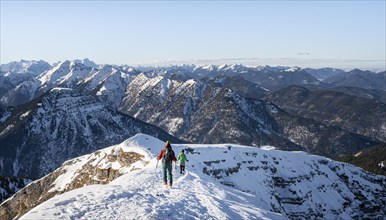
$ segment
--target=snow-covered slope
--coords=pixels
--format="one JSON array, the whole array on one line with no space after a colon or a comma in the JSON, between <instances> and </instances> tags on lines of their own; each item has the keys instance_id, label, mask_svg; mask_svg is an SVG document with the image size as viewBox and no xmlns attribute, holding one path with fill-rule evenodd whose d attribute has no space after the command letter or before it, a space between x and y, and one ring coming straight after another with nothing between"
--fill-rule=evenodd
<instances>
[{"instance_id":1,"label":"snow-covered slope","mask_svg":"<svg viewBox=\"0 0 386 220\"><path fill-rule=\"evenodd\" d=\"M139 134L118 145L111 146L98 153L87 155L68 161L59 169L65 169L54 178L49 175L40 180L49 179L51 184L45 187L55 194L59 193L63 186L69 186L75 182L79 182L85 175L79 174L87 168L87 161L99 167L112 167L119 172L118 178L105 185L90 185L73 190L52 198L31 210L21 219L50 219L54 218L77 219L104 218L163 219L167 218L186 219L279 219L283 218L302 219L341 219L362 218L385 219L386 188L384 184L386 177L373 175L361 169L348 164L338 162L319 156L308 155L303 152L288 152L257 148L230 144L216 145L186 145L172 144L174 150L177 154L184 148L188 157L187 172L184 176L174 171L174 185L172 189L162 187L161 170L156 168L156 156L163 146L163 142L150 136ZM125 167L106 162L106 154L110 152L115 156L117 151L139 153L142 159ZM16 206L17 202L24 196L24 201L28 201L33 192L27 193L29 187L38 184L34 182L1 205L0 213L7 213L16 217L11 208ZM41 187L45 184L39 183Z\"/></svg>"},{"instance_id":2,"label":"snow-covered slope","mask_svg":"<svg viewBox=\"0 0 386 220\"><path fill-rule=\"evenodd\" d=\"M50 64L42 60L38 61L33 60L29 61L25 60L22 60L18 62L11 62L7 64L1 64L0 67L1 72L5 73L6 75L10 75L14 74L19 76L19 78L21 74L29 74L33 76L36 76L45 71L49 69L51 66Z\"/></svg>"},{"instance_id":3,"label":"snow-covered slope","mask_svg":"<svg viewBox=\"0 0 386 220\"><path fill-rule=\"evenodd\" d=\"M91 91L104 102L108 105L115 109L117 109L119 106L125 93L127 85L136 74L138 74L136 70L132 68L121 68L109 65L105 65L99 70L93 72L86 77L79 83L77 87L80 87L82 91L88 92Z\"/></svg>"},{"instance_id":4,"label":"snow-covered slope","mask_svg":"<svg viewBox=\"0 0 386 220\"><path fill-rule=\"evenodd\" d=\"M30 100L29 97L33 97L36 90L40 83L36 78L39 74L51 68L50 64L44 61L30 61L22 60L18 62L13 62L6 64L2 64L0 67L0 104L3 104L7 106L14 106L25 103Z\"/></svg>"}]
</instances>

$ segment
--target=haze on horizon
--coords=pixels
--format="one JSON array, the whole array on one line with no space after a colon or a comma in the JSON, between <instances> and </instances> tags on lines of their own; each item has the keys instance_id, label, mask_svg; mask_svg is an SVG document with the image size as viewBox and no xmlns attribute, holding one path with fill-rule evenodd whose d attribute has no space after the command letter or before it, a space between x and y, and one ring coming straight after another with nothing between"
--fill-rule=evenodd
<instances>
[{"instance_id":1,"label":"haze on horizon","mask_svg":"<svg viewBox=\"0 0 386 220\"><path fill-rule=\"evenodd\" d=\"M63 1L5 1L1 0L1 45L0 64L21 60L44 60L52 63L69 59L87 58L101 64L156 65L179 64L206 64L239 63L247 65L257 65L315 67L324 67L373 69L386 70L386 14L386 1L271 1L181 1Z\"/></svg>"}]
</instances>

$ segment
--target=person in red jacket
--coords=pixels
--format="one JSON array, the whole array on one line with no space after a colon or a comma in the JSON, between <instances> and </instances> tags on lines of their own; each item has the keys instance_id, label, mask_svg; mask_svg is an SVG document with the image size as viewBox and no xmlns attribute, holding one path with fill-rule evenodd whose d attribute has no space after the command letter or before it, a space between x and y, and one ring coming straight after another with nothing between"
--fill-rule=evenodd
<instances>
[{"instance_id":1,"label":"person in red jacket","mask_svg":"<svg viewBox=\"0 0 386 220\"><path fill-rule=\"evenodd\" d=\"M173 183L172 174L172 166L173 160L176 164L176 159L175 154L168 140L166 143L164 149L161 150L157 158L159 160L163 159L162 160L162 163L163 177L165 187L167 184L167 180L169 180L169 187L171 187Z\"/></svg>"}]
</instances>

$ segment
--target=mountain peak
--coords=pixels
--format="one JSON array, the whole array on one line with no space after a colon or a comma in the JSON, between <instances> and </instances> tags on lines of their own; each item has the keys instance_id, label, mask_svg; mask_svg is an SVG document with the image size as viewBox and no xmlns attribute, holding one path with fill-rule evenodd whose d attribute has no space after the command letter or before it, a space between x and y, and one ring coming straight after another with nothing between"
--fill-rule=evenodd
<instances>
[{"instance_id":1,"label":"mountain peak","mask_svg":"<svg viewBox=\"0 0 386 220\"><path fill-rule=\"evenodd\" d=\"M340 218L385 218L382 208L384 186L381 184L386 181L386 177L373 175L351 165L334 161L324 157L309 155L303 152L289 152L273 150L265 150L252 147L230 144L207 145L203 144L176 144L172 142L172 148L177 153L184 149L188 160L186 168L187 173L182 175L175 172L173 189L162 189L161 170L157 164L156 156L163 147L164 142L148 135L138 134L119 144L68 161L54 172L32 183L3 204L1 212L12 218L23 214L28 211L22 218L33 219L42 217L55 218L58 212L64 218L99 218L103 212L103 218L142 218L146 219L155 217L166 218L172 214L176 218L246 218L250 219L259 218L277 219L294 218L310 219L317 218L335 219ZM17 206L21 202L30 205L11 213L5 208ZM131 158L131 163L122 160L126 155ZM42 194L28 193L40 189ZM54 195L58 195L45 202L39 198L50 199ZM151 212L141 207L149 207ZM107 185L94 185L101 182ZM165 204L171 208L165 210ZM187 201L190 208L186 209Z\"/></svg>"},{"instance_id":2,"label":"mountain peak","mask_svg":"<svg viewBox=\"0 0 386 220\"><path fill-rule=\"evenodd\" d=\"M94 68L98 68L99 66L94 62L88 59L89 58L85 58L81 60L79 59L74 60L74 62L83 64L85 66Z\"/></svg>"}]
</instances>

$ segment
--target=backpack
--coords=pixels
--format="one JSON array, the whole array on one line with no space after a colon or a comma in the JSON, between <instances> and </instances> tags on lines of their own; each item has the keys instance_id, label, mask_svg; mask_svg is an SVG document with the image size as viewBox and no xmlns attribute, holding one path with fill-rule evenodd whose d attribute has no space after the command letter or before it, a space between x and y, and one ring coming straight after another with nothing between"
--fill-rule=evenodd
<instances>
[{"instance_id":1,"label":"backpack","mask_svg":"<svg viewBox=\"0 0 386 220\"><path fill-rule=\"evenodd\" d=\"M162 160L165 163L172 163L173 157L173 150L171 149L165 149Z\"/></svg>"}]
</instances>

